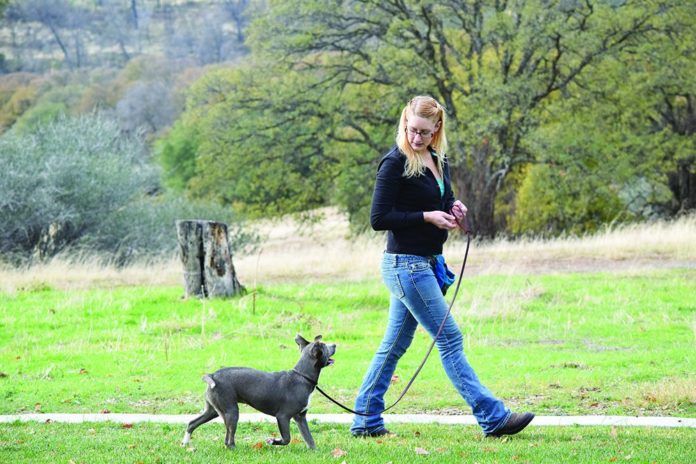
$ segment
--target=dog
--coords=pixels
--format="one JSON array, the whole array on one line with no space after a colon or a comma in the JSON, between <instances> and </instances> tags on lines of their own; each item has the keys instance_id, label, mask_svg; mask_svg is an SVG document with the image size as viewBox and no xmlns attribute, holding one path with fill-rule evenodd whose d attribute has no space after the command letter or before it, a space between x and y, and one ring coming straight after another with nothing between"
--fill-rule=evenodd
<instances>
[{"instance_id":1,"label":"dog","mask_svg":"<svg viewBox=\"0 0 696 464\"><path fill-rule=\"evenodd\" d=\"M317 336L311 343L298 334L295 340L301 351L300 359L291 371L266 372L244 367L228 367L202 377L208 385L205 395L206 402L204 412L189 423L182 442L182 446L187 446L194 430L201 425L219 416L224 420L226 431L225 445L230 449L235 449L235 436L239 415L239 403L244 403L263 413L276 417L281 439L268 438L266 442L273 445L287 445L290 441L290 418L294 419L307 446L314 450L316 446L307 424L306 415L309 406L310 396L316 387L321 370L334 362L332 357L337 349L335 344L327 345L321 341L322 335Z\"/></svg>"}]
</instances>

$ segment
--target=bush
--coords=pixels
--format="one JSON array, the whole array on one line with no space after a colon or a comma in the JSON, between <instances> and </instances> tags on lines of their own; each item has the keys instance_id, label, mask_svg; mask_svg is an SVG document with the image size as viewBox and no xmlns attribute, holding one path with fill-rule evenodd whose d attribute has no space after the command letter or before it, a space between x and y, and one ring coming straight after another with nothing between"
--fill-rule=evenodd
<instances>
[{"instance_id":1,"label":"bush","mask_svg":"<svg viewBox=\"0 0 696 464\"><path fill-rule=\"evenodd\" d=\"M157 195L160 190L158 172L148 161L145 146L139 138L123 136L116 121L97 115L67 118L63 115L53 122L38 126L31 135L12 131L0 138L0 171L4 172L0 180L0 252L15 261L50 257L64 250L101 253L118 264L125 264L134 259L173 253L177 245L174 220L178 218L199 217L231 223L230 232L234 249L238 250L255 241L253 236L242 231L240 222L234 218L231 210L208 204L192 203L184 199Z\"/></svg>"},{"instance_id":2,"label":"bush","mask_svg":"<svg viewBox=\"0 0 696 464\"><path fill-rule=\"evenodd\" d=\"M54 236L49 255L77 241L80 237L106 220L110 214L157 186L157 172L145 162L145 152L143 144L138 139L122 137L116 123L100 115L71 118L64 117L45 125L39 125L33 133L24 135L12 131L0 138L0 170L3 174L0 184L0 214L3 218L0 228L0 251L27 256L49 235Z\"/></svg>"},{"instance_id":3,"label":"bush","mask_svg":"<svg viewBox=\"0 0 696 464\"><path fill-rule=\"evenodd\" d=\"M209 203L191 202L182 197L166 196L145 196L116 211L82 238L76 247L87 252L98 250L112 263L122 265L135 261L141 261L164 256L171 256L176 253L178 245L175 224L176 219L192 219L199 218L227 223L230 242L233 252L251 251L258 241L256 234L245 231L243 222L232 213L231 209Z\"/></svg>"},{"instance_id":4,"label":"bush","mask_svg":"<svg viewBox=\"0 0 696 464\"><path fill-rule=\"evenodd\" d=\"M620 219L627 219L629 215L626 211L614 187L596 176L572 174L564 170L541 164L532 166L529 170L518 191L515 212L511 222L512 232L516 234L529 234L545 236L553 236L565 233L578 234L596 231L604 224Z\"/></svg>"}]
</instances>

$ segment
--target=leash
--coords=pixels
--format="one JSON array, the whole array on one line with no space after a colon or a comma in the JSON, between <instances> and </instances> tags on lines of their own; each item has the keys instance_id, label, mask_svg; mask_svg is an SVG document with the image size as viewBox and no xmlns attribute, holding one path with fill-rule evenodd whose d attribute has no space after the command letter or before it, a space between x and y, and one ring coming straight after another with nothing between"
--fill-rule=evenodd
<instances>
[{"instance_id":1,"label":"leash","mask_svg":"<svg viewBox=\"0 0 696 464\"><path fill-rule=\"evenodd\" d=\"M472 231L465 215L463 227L467 237L467 241L464 259L462 265L455 290L447 312L431 344L419 366L395 402L381 411L370 413L364 413L358 412L342 404L333 398L321 389L318 384L299 372L294 371L311 382L320 393L330 401L350 413L361 416L371 416L381 414L389 410L398 404L406 394L414 382L416 378L424 366L436 343L437 338L439 337L450 314L454 303L458 294L466 264L469 250Z\"/></svg>"}]
</instances>

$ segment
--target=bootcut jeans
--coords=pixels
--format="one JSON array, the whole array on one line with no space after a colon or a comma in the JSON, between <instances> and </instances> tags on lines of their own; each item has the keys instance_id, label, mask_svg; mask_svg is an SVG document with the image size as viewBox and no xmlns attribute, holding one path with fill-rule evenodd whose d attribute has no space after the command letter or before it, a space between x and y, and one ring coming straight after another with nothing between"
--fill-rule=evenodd
<instances>
[{"instance_id":1,"label":"bootcut jeans","mask_svg":"<svg viewBox=\"0 0 696 464\"><path fill-rule=\"evenodd\" d=\"M422 325L432 337L436 335L448 308L431 267L431 257L414 255L384 253L382 263L382 277L391 295L388 323L384 337L364 378L355 403L355 410L364 413L376 412L372 416L354 416L351 433L359 435L373 433L384 429L384 422L380 412L385 408L384 395L389 386L398 361L411 344L418 324ZM455 388L472 409L475 417L485 434L494 432L505 424L511 413L479 380L463 353L463 337L451 313L436 343L444 369ZM421 377L420 382L428 382Z\"/></svg>"}]
</instances>

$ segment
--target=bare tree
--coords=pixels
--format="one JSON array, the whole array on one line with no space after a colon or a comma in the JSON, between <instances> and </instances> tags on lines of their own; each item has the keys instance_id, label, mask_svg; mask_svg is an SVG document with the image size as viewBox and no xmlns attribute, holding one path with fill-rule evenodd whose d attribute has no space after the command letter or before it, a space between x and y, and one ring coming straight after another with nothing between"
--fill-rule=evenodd
<instances>
[{"instance_id":1,"label":"bare tree","mask_svg":"<svg viewBox=\"0 0 696 464\"><path fill-rule=\"evenodd\" d=\"M25 0L11 4L7 13L8 20L28 23L37 22L48 30L63 55L65 63L71 68L80 68L86 60L84 41L82 36L85 31L85 26L89 18L87 10L73 5L67 0Z\"/></svg>"},{"instance_id":2,"label":"bare tree","mask_svg":"<svg viewBox=\"0 0 696 464\"><path fill-rule=\"evenodd\" d=\"M222 5L229 19L234 23L235 27L237 41L239 44L243 44L245 39L245 30L249 21L247 14L247 9L249 5L249 0L223 0Z\"/></svg>"}]
</instances>

